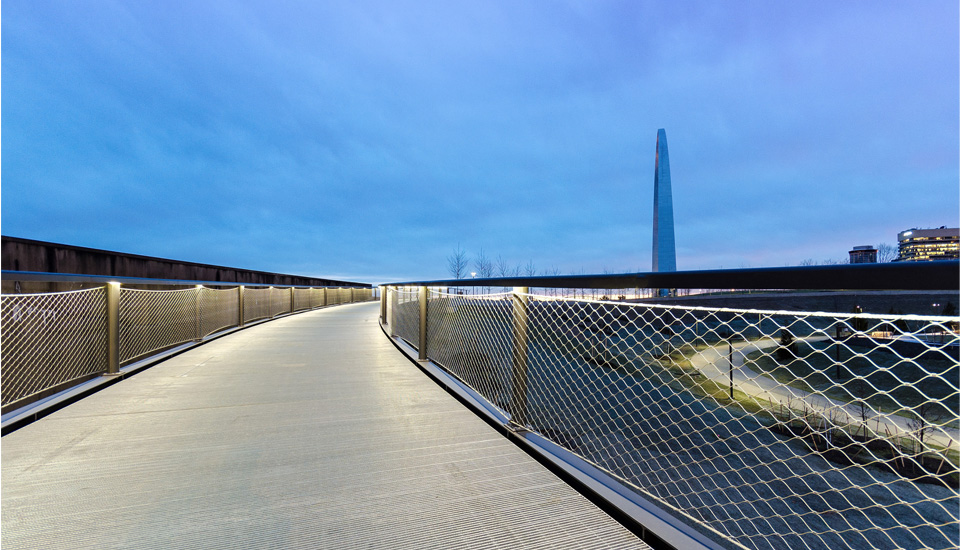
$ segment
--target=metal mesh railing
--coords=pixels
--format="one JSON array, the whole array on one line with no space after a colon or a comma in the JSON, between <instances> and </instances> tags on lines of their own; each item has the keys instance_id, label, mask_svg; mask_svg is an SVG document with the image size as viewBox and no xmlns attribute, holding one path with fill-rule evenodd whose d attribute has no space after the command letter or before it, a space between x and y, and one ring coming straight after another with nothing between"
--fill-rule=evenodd
<instances>
[{"instance_id":1,"label":"metal mesh railing","mask_svg":"<svg viewBox=\"0 0 960 550\"><path fill-rule=\"evenodd\" d=\"M204 337L227 328L238 326L239 310L239 304L238 289L213 289L202 286L199 290L201 325L201 336Z\"/></svg>"},{"instance_id":2,"label":"metal mesh railing","mask_svg":"<svg viewBox=\"0 0 960 550\"><path fill-rule=\"evenodd\" d=\"M48 294L0 295L0 326L2 334L2 401L4 408L48 389L101 372L106 368L105 292L102 287L88 290Z\"/></svg>"},{"instance_id":3,"label":"metal mesh railing","mask_svg":"<svg viewBox=\"0 0 960 550\"><path fill-rule=\"evenodd\" d=\"M406 288L401 287L400 289L392 290L389 297L392 301L393 320L390 324L391 334L405 340L413 346L418 348L420 314L418 296L416 289Z\"/></svg>"},{"instance_id":4,"label":"metal mesh railing","mask_svg":"<svg viewBox=\"0 0 960 550\"><path fill-rule=\"evenodd\" d=\"M293 290L294 302L294 311L299 311L307 309L311 309L320 305L319 301L319 297L322 292L320 289L304 288L297 288Z\"/></svg>"},{"instance_id":5,"label":"metal mesh railing","mask_svg":"<svg viewBox=\"0 0 960 550\"><path fill-rule=\"evenodd\" d=\"M244 323L271 317L273 316L272 307L272 288L250 288L244 290Z\"/></svg>"},{"instance_id":6,"label":"metal mesh railing","mask_svg":"<svg viewBox=\"0 0 960 550\"><path fill-rule=\"evenodd\" d=\"M89 290L42 294L17 294L0 296L2 363L2 410L14 409L81 380L108 371L110 341L107 329L107 291L105 286ZM138 290L117 287L116 313L119 330L113 347L121 364L127 364L175 346L200 339L239 325L241 292L238 288L216 289L200 286L179 290ZM324 295L332 293L341 304L351 300L351 290L344 289L245 288L242 294L244 323L324 305ZM354 289L352 296L355 301L369 300L372 293L371 289Z\"/></svg>"},{"instance_id":7,"label":"metal mesh railing","mask_svg":"<svg viewBox=\"0 0 960 550\"><path fill-rule=\"evenodd\" d=\"M292 312L291 294L289 289L274 288L270 288L270 316L274 317L283 313Z\"/></svg>"},{"instance_id":8,"label":"metal mesh railing","mask_svg":"<svg viewBox=\"0 0 960 550\"><path fill-rule=\"evenodd\" d=\"M125 363L170 347L200 338L200 305L197 297L199 289L193 289L162 291L150 291L121 288L120 293L120 362Z\"/></svg>"},{"instance_id":9,"label":"metal mesh railing","mask_svg":"<svg viewBox=\"0 0 960 550\"><path fill-rule=\"evenodd\" d=\"M828 314L649 305L504 294L461 296L431 292L428 304L428 356L514 419L618 478L626 486L667 508L727 546L747 548L956 548L960 539L960 483L958 317ZM391 332L417 346L420 307L414 291L391 291Z\"/></svg>"},{"instance_id":10,"label":"metal mesh railing","mask_svg":"<svg viewBox=\"0 0 960 550\"><path fill-rule=\"evenodd\" d=\"M349 300L350 289L342 289L336 288L338 289L328 289L328 297L330 305L336 305L344 303Z\"/></svg>"}]
</instances>

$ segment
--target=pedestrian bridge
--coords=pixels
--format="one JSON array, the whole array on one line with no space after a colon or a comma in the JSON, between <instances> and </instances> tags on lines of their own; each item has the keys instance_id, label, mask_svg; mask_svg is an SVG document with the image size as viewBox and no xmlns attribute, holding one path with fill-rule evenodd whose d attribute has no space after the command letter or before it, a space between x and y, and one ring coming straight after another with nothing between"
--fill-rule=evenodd
<instances>
[{"instance_id":1,"label":"pedestrian bridge","mask_svg":"<svg viewBox=\"0 0 960 550\"><path fill-rule=\"evenodd\" d=\"M385 337L378 323L379 305L369 302L315 310L261 324L193 348L5 436L2 441L2 544L4 548L232 548L648 548L642 541L460 403L429 378Z\"/></svg>"},{"instance_id":2,"label":"pedestrian bridge","mask_svg":"<svg viewBox=\"0 0 960 550\"><path fill-rule=\"evenodd\" d=\"M3 294L2 542L6 548L180 547L437 548L848 548L855 549L956 548L960 539L960 320L957 316L959 262L907 264L412 282L381 286L377 305L369 288L292 287L91 278L81 291ZM3 272L4 280L71 281L71 276ZM764 288L765 293L676 293L677 289Z\"/></svg>"}]
</instances>

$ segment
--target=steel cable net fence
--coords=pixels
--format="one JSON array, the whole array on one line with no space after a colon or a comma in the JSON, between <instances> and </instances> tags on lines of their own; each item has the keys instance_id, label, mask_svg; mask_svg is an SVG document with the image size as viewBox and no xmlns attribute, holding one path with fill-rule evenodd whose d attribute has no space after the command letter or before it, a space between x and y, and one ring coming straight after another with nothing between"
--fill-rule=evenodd
<instances>
[{"instance_id":1,"label":"steel cable net fence","mask_svg":"<svg viewBox=\"0 0 960 550\"><path fill-rule=\"evenodd\" d=\"M95 289L49 294L0 295L0 327L2 334L2 403L4 408L49 388L96 374L104 370L106 362L106 324L105 291L102 287Z\"/></svg>"},{"instance_id":2,"label":"steel cable net fence","mask_svg":"<svg viewBox=\"0 0 960 550\"><path fill-rule=\"evenodd\" d=\"M200 336L204 337L224 329L238 326L239 316L239 304L238 289L215 289L204 287L199 288L201 332Z\"/></svg>"},{"instance_id":3,"label":"steel cable net fence","mask_svg":"<svg viewBox=\"0 0 960 550\"><path fill-rule=\"evenodd\" d=\"M294 291L294 311L298 311L307 309L311 309L322 305L322 289L304 288L296 288Z\"/></svg>"},{"instance_id":4,"label":"steel cable net fence","mask_svg":"<svg viewBox=\"0 0 960 550\"><path fill-rule=\"evenodd\" d=\"M392 322L390 328L392 336L400 337L417 349L419 342L419 328L420 316L418 290L403 287L391 291L389 297L392 302Z\"/></svg>"},{"instance_id":5,"label":"steel cable net fence","mask_svg":"<svg viewBox=\"0 0 960 550\"><path fill-rule=\"evenodd\" d=\"M105 286L87 290L38 294L0 294L0 346L2 353L0 376L3 413L16 409L108 370L107 291ZM322 306L329 289L251 288L235 288L219 289L197 286L179 290L144 290L118 287L117 311L119 332L115 345L120 364L128 364L173 347L203 338L240 325L240 301L243 296L244 323ZM358 301L370 298L372 289L356 289L352 297ZM333 294L345 302L351 301L350 289Z\"/></svg>"},{"instance_id":6,"label":"steel cable net fence","mask_svg":"<svg viewBox=\"0 0 960 550\"><path fill-rule=\"evenodd\" d=\"M199 339L200 335L200 307L197 288L159 291L120 288L119 310L120 320L120 364L131 362L136 359L176 345Z\"/></svg>"},{"instance_id":7,"label":"steel cable net fence","mask_svg":"<svg viewBox=\"0 0 960 550\"><path fill-rule=\"evenodd\" d=\"M741 548L957 548L959 537L958 405L958 317L852 315L699 308L560 299L528 295L525 375L517 377L514 325L522 322L518 295L502 294L463 296L431 292L428 307L428 355L503 412L621 480L625 485L676 513L726 546ZM419 308L415 291L392 291L393 333L417 345Z\"/></svg>"},{"instance_id":8,"label":"steel cable net fence","mask_svg":"<svg viewBox=\"0 0 960 550\"><path fill-rule=\"evenodd\" d=\"M247 288L244 292L244 323L273 316L272 309L272 288Z\"/></svg>"},{"instance_id":9,"label":"steel cable net fence","mask_svg":"<svg viewBox=\"0 0 960 550\"><path fill-rule=\"evenodd\" d=\"M270 317L274 317L283 313L291 312L292 310L291 295L289 289L271 288L269 289L270 293Z\"/></svg>"},{"instance_id":10,"label":"steel cable net fence","mask_svg":"<svg viewBox=\"0 0 960 550\"><path fill-rule=\"evenodd\" d=\"M330 305L336 305L350 302L351 290L347 289L338 288L336 289L329 289L328 293L331 297Z\"/></svg>"}]
</instances>

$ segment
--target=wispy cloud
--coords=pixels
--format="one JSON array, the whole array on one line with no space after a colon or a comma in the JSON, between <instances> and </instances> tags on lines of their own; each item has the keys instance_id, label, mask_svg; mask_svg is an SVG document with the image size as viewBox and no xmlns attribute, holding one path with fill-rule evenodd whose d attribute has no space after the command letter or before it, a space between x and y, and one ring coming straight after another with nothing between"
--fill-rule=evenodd
<instances>
[{"instance_id":1,"label":"wispy cloud","mask_svg":"<svg viewBox=\"0 0 960 550\"><path fill-rule=\"evenodd\" d=\"M9 0L3 10L3 233L11 235L260 269L375 279L444 276L446 255L457 245L564 271L649 268L654 144L658 127L668 129L673 177L680 269L794 264L809 257L840 258L854 245L893 241L905 227L958 224L958 7L954 1L918 5L695 3L678 7L656 2L537 4L502 2L456 5L442 2L322 3L313 2L43 3Z\"/></svg>"}]
</instances>

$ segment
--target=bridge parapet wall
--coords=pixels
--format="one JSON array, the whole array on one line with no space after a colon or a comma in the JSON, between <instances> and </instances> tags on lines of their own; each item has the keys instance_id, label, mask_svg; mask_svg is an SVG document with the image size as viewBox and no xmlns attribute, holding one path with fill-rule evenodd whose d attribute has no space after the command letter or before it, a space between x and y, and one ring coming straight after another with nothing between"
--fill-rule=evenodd
<instances>
[{"instance_id":1,"label":"bridge parapet wall","mask_svg":"<svg viewBox=\"0 0 960 550\"><path fill-rule=\"evenodd\" d=\"M333 279L299 276L211 265L53 243L3 236L0 257L0 265L4 271L14 271L79 274L193 281L208 281L286 286L352 286L371 287L367 284ZM31 283L21 291L36 292L71 290L66 283L49 283L44 287L38 287L39 283ZM12 294L14 281L5 281L3 292Z\"/></svg>"}]
</instances>

